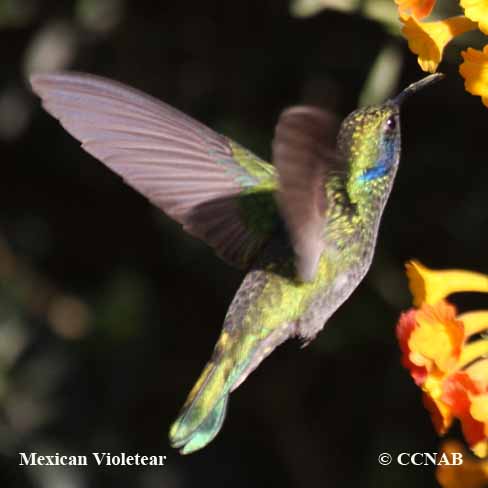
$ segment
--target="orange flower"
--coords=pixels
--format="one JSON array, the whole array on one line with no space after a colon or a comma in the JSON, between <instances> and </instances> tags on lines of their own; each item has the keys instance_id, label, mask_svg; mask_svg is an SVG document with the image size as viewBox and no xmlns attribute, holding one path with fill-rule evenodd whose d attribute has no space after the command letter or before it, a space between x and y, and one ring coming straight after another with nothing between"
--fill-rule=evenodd
<instances>
[{"instance_id":1,"label":"orange flower","mask_svg":"<svg viewBox=\"0 0 488 488\"><path fill-rule=\"evenodd\" d=\"M395 2L398 6L398 8L400 15L408 14L412 14L416 19L421 19L428 16L432 11L437 0L395 0Z\"/></svg>"},{"instance_id":2,"label":"orange flower","mask_svg":"<svg viewBox=\"0 0 488 488\"><path fill-rule=\"evenodd\" d=\"M460 0L460 4L463 8L465 12L465 16L474 21L477 22L480 29L483 33L488 34L488 0Z\"/></svg>"},{"instance_id":3,"label":"orange flower","mask_svg":"<svg viewBox=\"0 0 488 488\"><path fill-rule=\"evenodd\" d=\"M416 310L412 309L407 312L402 314L397 325L396 331L397 339L399 343L402 354L402 364L405 368L410 370L411 375L417 385L423 384L428 373L425 366L419 366L413 363L410 359L410 353L409 340L412 332L416 326L415 318Z\"/></svg>"},{"instance_id":4,"label":"orange flower","mask_svg":"<svg viewBox=\"0 0 488 488\"><path fill-rule=\"evenodd\" d=\"M482 274L459 270L433 271L415 261L407 263L407 273L411 290L420 309L412 309L401 315L397 328L397 336L402 353L402 364L408 369L415 382L423 390L423 402L430 414L436 430L440 436L447 431L456 417L461 423L463 433L472 450L479 456L488 455L488 359L483 359L488 353L488 339L482 338L472 341L472 337L488 328L488 311L478 311L457 315L456 308L444 299L449 294L462 291L477 291L488 292L488 278Z\"/></svg>"},{"instance_id":5,"label":"orange flower","mask_svg":"<svg viewBox=\"0 0 488 488\"><path fill-rule=\"evenodd\" d=\"M455 307L442 300L435 306L425 305L419 310L412 309L401 316L397 326L397 336L402 353L402 364L409 370L416 384L422 388L424 405L430 413L436 431L440 434L446 433L452 422L453 416L448 405L442 401L443 389L443 381L446 376L458 363L464 338L464 324L457 320Z\"/></svg>"},{"instance_id":6,"label":"orange flower","mask_svg":"<svg viewBox=\"0 0 488 488\"><path fill-rule=\"evenodd\" d=\"M447 377L443 384L443 391L441 399L445 405L449 406L452 415L460 420L464 437L475 453L479 456L485 456L488 443L485 432L485 424L474 416L473 412L477 410L475 404L485 400L486 393L482 391L473 379L465 371L459 371Z\"/></svg>"},{"instance_id":7,"label":"orange flower","mask_svg":"<svg viewBox=\"0 0 488 488\"><path fill-rule=\"evenodd\" d=\"M488 276L474 272L462 270L433 270L426 267L416 260L412 260L406 264L406 271L409 282L409 287L413 297L415 306L419 307L424 303L432 305L452 294L458 292L474 291L481 292L488 292Z\"/></svg>"},{"instance_id":8,"label":"orange flower","mask_svg":"<svg viewBox=\"0 0 488 488\"><path fill-rule=\"evenodd\" d=\"M439 301L435 307L426 305L416 312L415 318L417 325L412 331L409 340L410 358L414 364L427 366L427 371L443 373L448 372L458 361L464 336L464 324L457 320L455 307L444 301Z\"/></svg>"},{"instance_id":9,"label":"orange flower","mask_svg":"<svg viewBox=\"0 0 488 488\"><path fill-rule=\"evenodd\" d=\"M481 96L483 104L488 107L488 44L481 51L471 48L461 52L461 54L464 60L459 69L460 74L465 80L465 90L472 94Z\"/></svg>"},{"instance_id":10,"label":"orange flower","mask_svg":"<svg viewBox=\"0 0 488 488\"><path fill-rule=\"evenodd\" d=\"M477 29L488 35L488 0L460 0L460 5L464 10L465 16L456 16L432 22L421 22L420 20L429 15L434 7L435 0L394 0L398 7L400 20L403 24L402 33L408 42L409 49L418 56L418 63L423 71L434 73L437 69L442 59L445 47L452 39L469 31ZM483 104L488 107L488 45L481 51L469 48L461 53L464 59L459 68L460 74L465 80L465 90L472 94L481 96Z\"/></svg>"},{"instance_id":11,"label":"orange flower","mask_svg":"<svg viewBox=\"0 0 488 488\"><path fill-rule=\"evenodd\" d=\"M402 34L407 39L410 50L414 53L418 55L418 62L423 71L434 73L442 59L443 52L446 45L455 37L476 28L476 23L463 16L458 16L434 22L420 22L413 16L401 15L400 19L403 23Z\"/></svg>"}]
</instances>

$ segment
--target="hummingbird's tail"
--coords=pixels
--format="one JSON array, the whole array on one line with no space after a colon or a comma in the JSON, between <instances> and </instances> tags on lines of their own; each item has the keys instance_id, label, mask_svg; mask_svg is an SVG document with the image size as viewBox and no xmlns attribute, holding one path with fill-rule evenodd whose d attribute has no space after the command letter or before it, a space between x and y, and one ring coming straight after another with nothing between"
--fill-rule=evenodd
<instances>
[{"instance_id":1,"label":"hummingbird's tail","mask_svg":"<svg viewBox=\"0 0 488 488\"><path fill-rule=\"evenodd\" d=\"M169 437L172 446L180 449L181 454L187 454L203 448L217 435L224 421L229 394L236 389L272 350L290 336L290 325L273 328L266 328L256 325L251 330L233 326L231 322L226 322L215 348L211 359L207 364L203 372L190 393L178 417L171 427Z\"/></svg>"},{"instance_id":2,"label":"hummingbird's tail","mask_svg":"<svg viewBox=\"0 0 488 488\"><path fill-rule=\"evenodd\" d=\"M169 436L172 446L180 449L181 454L188 454L204 447L218 434L224 421L229 393L229 388L225 388L225 379L223 375L223 364L210 361L205 368L202 374L190 393L177 419L171 427Z\"/></svg>"}]
</instances>

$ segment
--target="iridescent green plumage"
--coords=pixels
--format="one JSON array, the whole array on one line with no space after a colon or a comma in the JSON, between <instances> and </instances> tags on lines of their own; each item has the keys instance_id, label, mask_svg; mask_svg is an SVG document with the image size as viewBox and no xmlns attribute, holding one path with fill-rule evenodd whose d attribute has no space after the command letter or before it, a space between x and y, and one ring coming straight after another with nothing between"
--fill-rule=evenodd
<instances>
[{"instance_id":1,"label":"iridescent green plumage","mask_svg":"<svg viewBox=\"0 0 488 488\"><path fill-rule=\"evenodd\" d=\"M306 343L313 339L328 319L357 286L371 265L380 219L394 180L400 153L399 103L410 94L440 77L434 74L407 88L396 98L380 106L358 110L347 117L340 127L330 113L314 107L294 107L283 112L278 123L273 144L273 167L226 137L216 133L173 108L138 91L112 81L84 74L61 73L35 76L31 80L34 91L42 98L44 107L59 120L68 131L82 142L84 149L96 157L183 226L186 231L210 244L222 258L248 272L227 313L221 334L210 360L190 394L170 432L171 443L185 454L202 448L214 438L222 426L229 396L273 349L290 337L299 337Z\"/></svg>"},{"instance_id":2,"label":"iridescent green plumage","mask_svg":"<svg viewBox=\"0 0 488 488\"><path fill-rule=\"evenodd\" d=\"M323 189L328 206L324 214L322 236L325 243L313 281L305 282L297 278L292 249L286 235L275 235L245 278L228 311L222 332L211 359L187 400L178 419L171 428L170 438L174 447L180 447L182 453L190 453L207 445L220 430L229 394L242 383L250 372L278 345L290 337L299 337L308 342L319 332L329 317L352 292L363 277L371 263L381 215L391 189L398 165L400 146L399 104L389 100L385 105L354 111L343 123L338 137L337 150L345 165L341 170L327 175Z\"/></svg>"}]
</instances>

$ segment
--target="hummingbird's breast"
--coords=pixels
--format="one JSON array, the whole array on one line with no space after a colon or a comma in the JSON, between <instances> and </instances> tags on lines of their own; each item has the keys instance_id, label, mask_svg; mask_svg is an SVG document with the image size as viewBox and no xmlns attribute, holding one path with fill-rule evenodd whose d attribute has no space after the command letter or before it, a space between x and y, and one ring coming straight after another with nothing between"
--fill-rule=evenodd
<instances>
[{"instance_id":1,"label":"hummingbird's breast","mask_svg":"<svg viewBox=\"0 0 488 488\"><path fill-rule=\"evenodd\" d=\"M229 309L225 321L225 327L231 336L236 328L255 336L266 335L279 328L291 328L290 334L310 340L320 331L327 320L352 292L364 275L371 261L371 254L363 244L351 234L342 244L332 243L327 245L320 259L316 275L313 281L305 283L298 279L295 272L293 252L286 241L278 238L270 242L255 266L248 272Z\"/></svg>"},{"instance_id":2,"label":"hummingbird's breast","mask_svg":"<svg viewBox=\"0 0 488 488\"><path fill-rule=\"evenodd\" d=\"M325 247L320 259L315 277L312 282L303 282L299 280L295 271L293 248L284 234L276 235L266 246L253 267L246 276L227 313L224 326L232 337L232 331L237 328L253 336L266 335L279 328L292 328L291 334L310 340L321 330L328 319L355 289L366 273L372 261L380 214L379 208L373 209L370 215L360 215L353 206L349 206L339 194L334 200L334 204L329 207L324 226L324 235Z\"/></svg>"},{"instance_id":3,"label":"hummingbird's breast","mask_svg":"<svg viewBox=\"0 0 488 488\"><path fill-rule=\"evenodd\" d=\"M358 213L354 207L345 205L342 200L338 199L335 206L329 209L328 216L324 229L325 248L321 257L320 268L324 268L328 271L317 276L318 282L313 291L304 301L304 309L298 320L297 327L299 331L299 335L307 341L312 340L330 317L352 293L365 276L372 262L381 214L381 208L372 209L371 213L365 216Z\"/></svg>"},{"instance_id":4,"label":"hummingbird's breast","mask_svg":"<svg viewBox=\"0 0 488 488\"><path fill-rule=\"evenodd\" d=\"M304 301L303 312L298 319L297 326L300 337L304 338L307 342L313 339L332 315L351 294L362 280L371 263L372 253L367 249L361 246L355 245L355 249L327 249L322 256L321 260L329 270L326 279L321 281L313 292Z\"/></svg>"}]
</instances>

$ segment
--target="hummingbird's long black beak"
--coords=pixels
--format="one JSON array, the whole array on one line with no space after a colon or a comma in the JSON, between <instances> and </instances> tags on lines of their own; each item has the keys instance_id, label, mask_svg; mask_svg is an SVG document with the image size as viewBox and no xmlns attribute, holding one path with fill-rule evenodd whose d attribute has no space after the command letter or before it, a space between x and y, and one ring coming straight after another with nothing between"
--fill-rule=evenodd
<instances>
[{"instance_id":1,"label":"hummingbird's long black beak","mask_svg":"<svg viewBox=\"0 0 488 488\"><path fill-rule=\"evenodd\" d=\"M420 90L430 85L439 81L445 77L445 75L441 73L436 73L425 77L418 81L411 84L407 87L397 96L393 99L393 103L397 105L402 104L404 100Z\"/></svg>"}]
</instances>

